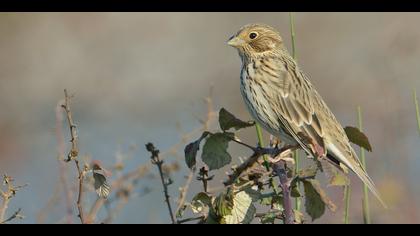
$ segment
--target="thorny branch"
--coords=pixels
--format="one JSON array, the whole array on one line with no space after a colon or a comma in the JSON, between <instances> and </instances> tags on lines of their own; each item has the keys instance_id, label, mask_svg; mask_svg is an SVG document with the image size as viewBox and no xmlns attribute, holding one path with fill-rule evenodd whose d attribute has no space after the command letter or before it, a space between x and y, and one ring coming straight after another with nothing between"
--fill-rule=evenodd
<instances>
[{"instance_id":1,"label":"thorny branch","mask_svg":"<svg viewBox=\"0 0 420 236\"><path fill-rule=\"evenodd\" d=\"M293 206L292 205L291 192L290 185L291 181L287 176L286 167L286 163L283 161L278 161L280 162L273 163L272 168L279 178L280 182L280 187L282 190L283 199L284 215L284 223L287 224L293 224L294 222Z\"/></svg>"},{"instance_id":2,"label":"thorny branch","mask_svg":"<svg viewBox=\"0 0 420 236\"><path fill-rule=\"evenodd\" d=\"M83 170L80 166L79 161L77 158L79 153L78 144L78 139L76 126L74 123L70 107L70 97L66 89L64 91L65 97L65 101L62 107L66 112L68 124L70 129L71 141L71 148L66 161L69 162L72 160L74 160L78 173L79 182L79 186L77 203L77 207L79 212L78 216L83 224L85 223L84 218L82 199L83 199L83 187L85 172L85 167Z\"/></svg>"},{"instance_id":3,"label":"thorny branch","mask_svg":"<svg viewBox=\"0 0 420 236\"><path fill-rule=\"evenodd\" d=\"M148 143L147 145L146 143L146 148L151 154L151 156L152 164L156 165L159 171L159 173L163 187L164 190L165 200L167 204L170 216L173 224L176 224L176 219L172 210L172 208L170 200L170 196L168 191L168 187L172 182L165 179L165 177L162 166L163 166L163 161L159 156L159 150L155 148L153 144L152 143Z\"/></svg>"},{"instance_id":4,"label":"thorny branch","mask_svg":"<svg viewBox=\"0 0 420 236\"><path fill-rule=\"evenodd\" d=\"M247 147L254 151L254 152L247 160L237 167L235 169L233 173L229 175L229 179L224 182L225 186L228 186L234 183L237 179L257 162L260 157L267 154L273 157L280 157L284 156L289 153L294 149L297 147L291 146L285 146L281 148L273 147L275 148L262 148L258 147L256 148L249 145L236 140L233 140L237 143Z\"/></svg>"}]
</instances>

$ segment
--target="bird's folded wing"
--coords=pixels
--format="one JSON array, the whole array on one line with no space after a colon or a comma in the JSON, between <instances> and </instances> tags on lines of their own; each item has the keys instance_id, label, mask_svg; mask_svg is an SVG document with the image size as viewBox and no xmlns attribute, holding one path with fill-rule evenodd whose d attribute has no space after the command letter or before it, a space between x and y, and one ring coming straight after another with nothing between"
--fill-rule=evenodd
<instances>
[{"instance_id":1,"label":"bird's folded wing","mask_svg":"<svg viewBox=\"0 0 420 236\"><path fill-rule=\"evenodd\" d=\"M273 105L276 107L277 115L280 122L284 129L288 131L291 136L301 145L304 150L315 157L316 155L313 151L313 145L317 145L325 150L324 137L324 132L317 114L316 115L315 103L311 94L311 84L301 76L300 72L292 73L288 70L283 72L281 91L278 93Z\"/></svg>"}]
</instances>

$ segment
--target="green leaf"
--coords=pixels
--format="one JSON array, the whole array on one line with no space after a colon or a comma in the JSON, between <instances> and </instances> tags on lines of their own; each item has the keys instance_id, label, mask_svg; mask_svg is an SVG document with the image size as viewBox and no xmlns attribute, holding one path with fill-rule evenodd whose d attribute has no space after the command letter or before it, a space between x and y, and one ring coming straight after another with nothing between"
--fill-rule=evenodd
<instances>
[{"instance_id":1,"label":"green leaf","mask_svg":"<svg viewBox=\"0 0 420 236\"><path fill-rule=\"evenodd\" d=\"M204 192L200 192L195 196L191 202L191 207L192 211L196 214L203 212L203 210L207 207L211 207L212 205L212 197L206 193Z\"/></svg>"},{"instance_id":2,"label":"green leaf","mask_svg":"<svg viewBox=\"0 0 420 236\"><path fill-rule=\"evenodd\" d=\"M261 224L274 224L275 220L277 217L277 213L273 212L269 212L267 213L263 216L260 219Z\"/></svg>"},{"instance_id":3,"label":"green leaf","mask_svg":"<svg viewBox=\"0 0 420 236\"><path fill-rule=\"evenodd\" d=\"M311 216L312 220L312 221L320 217L324 214L325 210L325 206L327 206L330 210L335 211L336 207L334 203L329 199L325 192L324 192L320 186L319 182L316 180L310 179L312 180L303 180L305 194L306 198L305 205L307 213Z\"/></svg>"},{"instance_id":4,"label":"green leaf","mask_svg":"<svg viewBox=\"0 0 420 236\"><path fill-rule=\"evenodd\" d=\"M191 143L186 146L184 150L185 156L185 160L188 167L188 168L192 169L196 164L196 156L200 146L201 141L210 134L208 133L210 132L204 132L200 138L194 142Z\"/></svg>"},{"instance_id":5,"label":"green leaf","mask_svg":"<svg viewBox=\"0 0 420 236\"><path fill-rule=\"evenodd\" d=\"M300 193L297 185L296 185L292 187L291 190L291 197L297 198L302 196L301 195Z\"/></svg>"},{"instance_id":6,"label":"green leaf","mask_svg":"<svg viewBox=\"0 0 420 236\"><path fill-rule=\"evenodd\" d=\"M311 181L310 180L306 181L307 180L303 181L304 189L306 198L305 199L305 205L306 211L313 221L323 215L325 211L325 204L316 190L313 186Z\"/></svg>"},{"instance_id":7,"label":"green leaf","mask_svg":"<svg viewBox=\"0 0 420 236\"><path fill-rule=\"evenodd\" d=\"M337 171L330 177L328 186L347 186L349 183L349 179L344 174Z\"/></svg>"},{"instance_id":8,"label":"green leaf","mask_svg":"<svg viewBox=\"0 0 420 236\"><path fill-rule=\"evenodd\" d=\"M229 188L226 193L221 193L215 200L215 212L219 217L223 217L231 214L234 204L233 200L234 196L233 191L231 188Z\"/></svg>"},{"instance_id":9,"label":"green leaf","mask_svg":"<svg viewBox=\"0 0 420 236\"><path fill-rule=\"evenodd\" d=\"M243 180L239 179L234 185L235 189L236 189L239 191L244 191L252 198L253 202L258 201L261 199L262 195L261 191L257 189L259 188L253 184L255 183L249 184L251 182L248 180Z\"/></svg>"},{"instance_id":10,"label":"green leaf","mask_svg":"<svg viewBox=\"0 0 420 236\"><path fill-rule=\"evenodd\" d=\"M273 197L276 196L276 193L272 192L268 193L265 193L261 195L260 200L260 204L268 206L271 206L273 201Z\"/></svg>"},{"instance_id":11,"label":"green leaf","mask_svg":"<svg viewBox=\"0 0 420 236\"><path fill-rule=\"evenodd\" d=\"M278 195L273 192L272 193L264 194L262 194L262 196L260 200L260 204L264 205L269 206L276 210L282 211L284 210L283 203L283 199L281 195Z\"/></svg>"},{"instance_id":12,"label":"green leaf","mask_svg":"<svg viewBox=\"0 0 420 236\"><path fill-rule=\"evenodd\" d=\"M209 170L219 169L230 163L232 159L231 155L227 151L229 141L231 141L233 137L233 133L216 133L208 137L203 147L202 156L201 156L203 161L209 168Z\"/></svg>"},{"instance_id":13,"label":"green leaf","mask_svg":"<svg viewBox=\"0 0 420 236\"><path fill-rule=\"evenodd\" d=\"M182 218L186 209L187 209L187 204L184 204L183 206L179 208L179 209L176 213L176 218Z\"/></svg>"},{"instance_id":14,"label":"green leaf","mask_svg":"<svg viewBox=\"0 0 420 236\"><path fill-rule=\"evenodd\" d=\"M213 208L210 208L209 213L204 223L207 224L219 224L220 222L220 217L217 216Z\"/></svg>"},{"instance_id":15,"label":"green leaf","mask_svg":"<svg viewBox=\"0 0 420 236\"><path fill-rule=\"evenodd\" d=\"M244 191L240 191L234 195L233 202L233 207L230 214L224 216L224 222L227 224L247 224L251 223L254 218L256 212L256 208L255 207L252 203L252 198Z\"/></svg>"},{"instance_id":16,"label":"green leaf","mask_svg":"<svg viewBox=\"0 0 420 236\"><path fill-rule=\"evenodd\" d=\"M184 151L185 153L185 161L188 167L188 168L192 169L196 164L196 155L199 149L199 147L200 143L196 141L191 143L186 146Z\"/></svg>"},{"instance_id":17,"label":"green leaf","mask_svg":"<svg viewBox=\"0 0 420 236\"><path fill-rule=\"evenodd\" d=\"M283 197L278 195L277 195L273 197L272 204L272 208L276 210L283 211L284 211L283 201Z\"/></svg>"},{"instance_id":18,"label":"green leaf","mask_svg":"<svg viewBox=\"0 0 420 236\"><path fill-rule=\"evenodd\" d=\"M237 118L232 114L225 109L223 107L219 112L219 122L220 128L224 131L231 129L229 128L233 128L236 130L240 130L238 129L249 127L254 125L256 123L252 121L248 121L246 122L241 120Z\"/></svg>"},{"instance_id":19,"label":"green leaf","mask_svg":"<svg viewBox=\"0 0 420 236\"><path fill-rule=\"evenodd\" d=\"M351 142L367 150L368 151L372 152L372 148L366 135L357 128L349 126L344 128L345 132L346 132L347 136Z\"/></svg>"}]
</instances>

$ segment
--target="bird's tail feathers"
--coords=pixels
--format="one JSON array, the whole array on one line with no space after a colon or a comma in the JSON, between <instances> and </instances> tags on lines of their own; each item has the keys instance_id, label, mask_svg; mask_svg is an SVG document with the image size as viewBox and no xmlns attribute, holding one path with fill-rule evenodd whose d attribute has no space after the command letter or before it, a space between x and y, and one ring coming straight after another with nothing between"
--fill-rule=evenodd
<instances>
[{"instance_id":1,"label":"bird's tail feathers","mask_svg":"<svg viewBox=\"0 0 420 236\"><path fill-rule=\"evenodd\" d=\"M369 189L372 193L378 200L383 206L384 208L388 208L387 205L381 197L380 194L372 180L368 175L364 168L362 166L356 154L352 148L351 151L353 156L350 159L345 157L342 153L335 145L331 144L330 143L327 147L327 148L330 154L331 154L338 160L347 167L355 173Z\"/></svg>"}]
</instances>

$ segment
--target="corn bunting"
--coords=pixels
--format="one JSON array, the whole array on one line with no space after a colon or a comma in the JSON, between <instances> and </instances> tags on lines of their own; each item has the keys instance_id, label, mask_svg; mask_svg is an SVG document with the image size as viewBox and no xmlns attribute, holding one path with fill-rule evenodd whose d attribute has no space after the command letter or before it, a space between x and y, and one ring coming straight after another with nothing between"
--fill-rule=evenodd
<instances>
[{"instance_id":1,"label":"corn bunting","mask_svg":"<svg viewBox=\"0 0 420 236\"><path fill-rule=\"evenodd\" d=\"M229 39L228 44L238 50L242 63L240 78L240 84L242 96L249 111L255 120L270 133L280 138L285 144L299 146L312 158L324 159L345 172L349 168L365 183L381 203L385 206L373 182L366 172L352 147L344 130L307 77L299 68L296 62L288 52L279 33L271 27L263 24L251 24L243 27Z\"/></svg>"}]
</instances>

